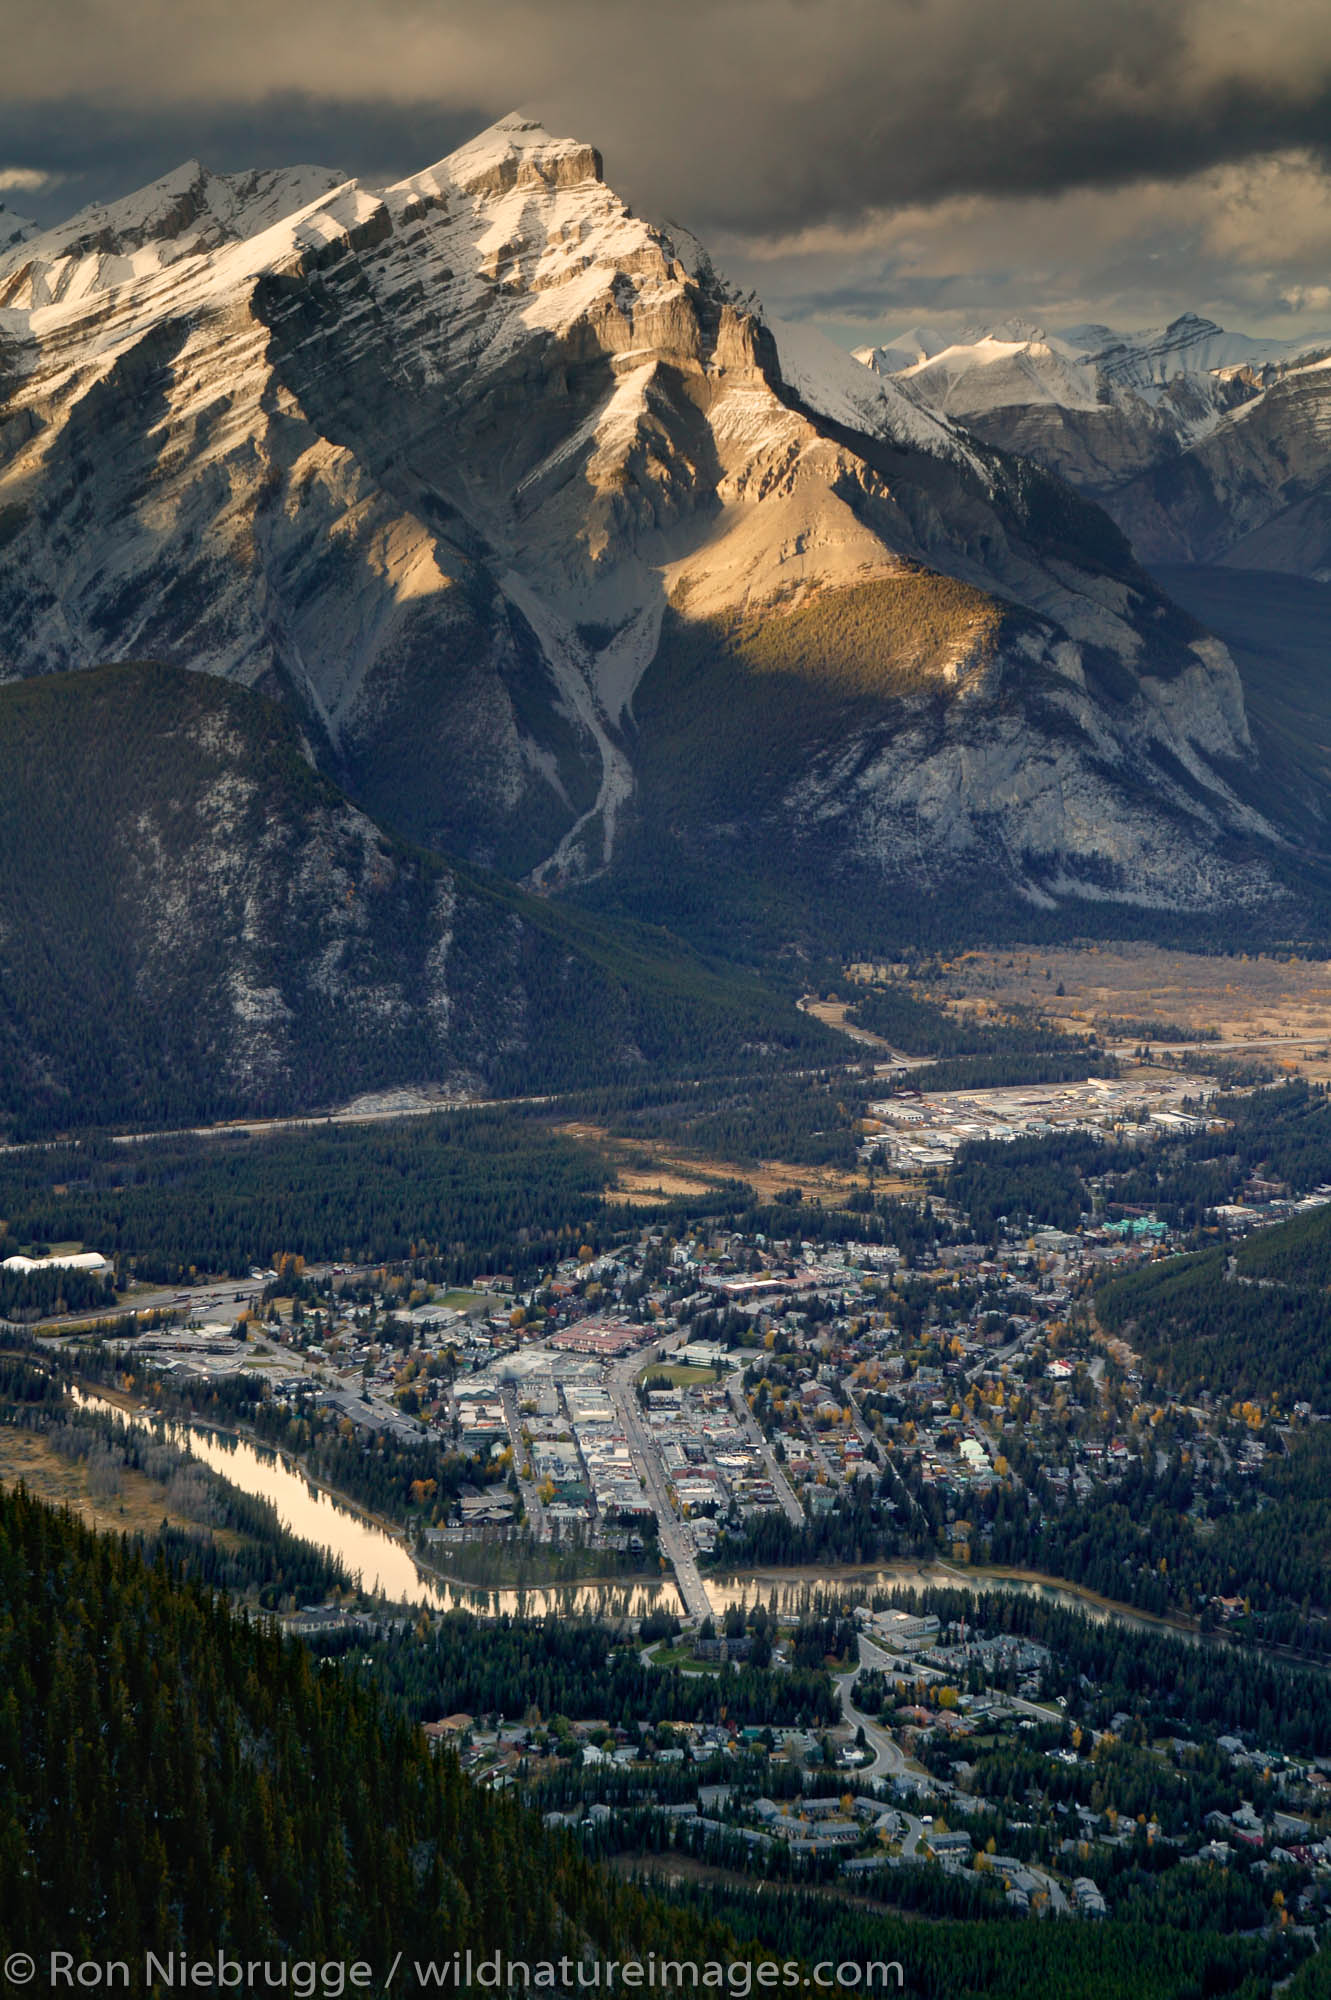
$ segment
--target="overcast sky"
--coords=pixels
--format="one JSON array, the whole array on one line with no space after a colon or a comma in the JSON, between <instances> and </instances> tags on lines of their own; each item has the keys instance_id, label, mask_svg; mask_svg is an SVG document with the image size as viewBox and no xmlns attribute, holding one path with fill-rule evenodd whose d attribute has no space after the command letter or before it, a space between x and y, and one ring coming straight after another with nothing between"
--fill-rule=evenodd
<instances>
[{"instance_id":1,"label":"overcast sky","mask_svg":"<svg viewBox=\"0 0 1331 2000\"><path fill-rule=\"evenodd\" d=\"M1331 326L1331 0L894 0L224 0L0 0L0 202L46 222L141 184L192 155L219 169L316 160L374 180L415 171L514 106L600 146L609 180L643 214L686 222L778 313L810 317L850 344L921 323L944 330L1018 314L1053 327L1091 320L1136 327L1194 309L1255 332L1299 334Z\"/></svg>"}]
</instances>

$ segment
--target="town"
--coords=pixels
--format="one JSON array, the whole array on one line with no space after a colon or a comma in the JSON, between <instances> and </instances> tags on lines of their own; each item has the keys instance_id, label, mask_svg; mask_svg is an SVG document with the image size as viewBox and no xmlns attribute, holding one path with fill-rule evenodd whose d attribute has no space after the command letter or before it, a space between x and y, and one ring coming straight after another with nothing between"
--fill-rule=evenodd
<instances>
[{"instance_id":1,"label":"town","mask_svg":"<svg viewBox=\"0 0 1331 2000\"><path fill-rule=\"evenodd\" d=\"M942 1911L977 1907L1093 1920L1131 1903L1141 1876L1165 1865L1218 1871L1236 1908L1315 1922L1331 1881L1331 1729L1278 1727L1230 1675L1231 1698L1161 1705L1087 1653L1088 1611L1133 1647L1158 1643L1218 1662L1306 1629L1281 1593L1220 1560L1237 1523L1257 1517L1331 1415L1313 1399L1180 1389L1109 1320L1113 1282L1162 1269L1209 1237L1240 1244L1319 1215L1331 1190L1306 1172L1237 1166L1208 1203L1202 1237L1178 1197L1192 1151L1233 1143L1213 1086L1169 1072L1122 1082L927 1093L902 1082L861 1121L861 1162L897 1178L837 1211L791 1187L750 1224L724 1213L647 1217L528 1276L489 1270L448 1287L402 1265L308 1263L298 1254L180 1289L118 1282L111 1261L85 1248L10 1258L16 1281L65 1270L115 1303L40 1322L30 1351L128 1391L139 1421L210 1422L250 1435L383 1519L412 1553L423 1592L458 1578L479 1593L507 1581L552 1608L562 1589L604 1587L605 1655L646 1680L603 1712L584 1697L556 1716L461 1710L425 1721L484 1784L517 1785L597 1852L686 1853L709 1866L824 1879ZM332 1592L277 1605L279 1622L319 1647L402 1622L380 1597ZM1074 1145L1080 1206L1020 1200L1021 1171L1047 1177ZM1013 1213L995 1213L986 1162L1017 1161L1000 1179ZM1156 1207L1137 1199L1153 1174Z\"/></svg>"},{"instance_id":2,"label":"town","mask_svg":"<svg viewBox=\"0 0 1331 2000\"><path fill-rule=\"evenodd\" d=\"M1130 1708L1110 1709L1123 1692L1110 1674L1101 1688L1084 1672L1077 1614L1053 1614L1037 1640L993 1604L958 1617L956 1594L926 1592L907 1603L878 1593L852 1610L780 1609L738 1602L682 1640L676 1623L641 1652L662 1676L672 1665L686 1686L715 1685L724 1719L448 1715L426 1726L433 1742L451 1744L480 1783L519 1786L544 1808L547 1824L568 1827L598 1853L646 1853L667 1869L672 1855L774 1878L816 1880L942 1912L999 1907L1020 1915L1102 1919L1152 1871L1198 1887L1224 1878L1226 1895L1261 1921L1273 1908L1299 1923L1319 1922L1331 1895L1331 1761L1241 1732L1169 1719L1169 1699L1128 1697ZM841 1696L837 1721L744 1722L767 1679L771 1709L815 1657ZM646 1626L618 1642L634 1652L650 1637Z\"/></svg>"}]
</instances>

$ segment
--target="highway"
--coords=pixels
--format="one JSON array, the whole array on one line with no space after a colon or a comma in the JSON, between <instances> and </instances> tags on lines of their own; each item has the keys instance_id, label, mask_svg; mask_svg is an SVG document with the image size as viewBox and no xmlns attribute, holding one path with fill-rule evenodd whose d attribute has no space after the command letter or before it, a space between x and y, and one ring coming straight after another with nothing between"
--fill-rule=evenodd
<instances>
[{"instance_id":1,"label":"highway","mask_svg":"<svg viewBox=\"0 0 1331 2000\"><path fill-rule=\"evenodd\" d=\"M1211 1053L1262 1051L1279 1054L1293 1051L1325 1048L1331 1039L1331 1035L1324 1029L1304 1034L1285 1034L1278 1031L1250 1036L1198 1041L1175 1042L1144 1036L1117 1043L1105 1043L1107 1053L1130 1061L1137 1047L1147 1045L1153 1054L1189 1055L1204 1060Z\"/></svg>"},{"instance_id":2,"label":"highway","mask_svg":"<svg viewBox=\"0 0 1331 2000\"><path fill-rule=\"evenodd\" d=\"M173 1138L257 1137L335 1126L371 1124L430 1116L451 1111L477 1109L495 1103L541 1103L549 1100L535 1097L500 1100L458 1097L365 1106L354 1104L328 1111L249 1120L235 1120L178 1128L112 1134L112 1143L131 1147Z\"/></svg>"},{"instance_id":3,"label":"highway","mask_svg":"<svg viewBox=\"0 0 1331 2000\"><path fill-rule=\"evenodd\" d=\"M178 1314L181 1319L215 1316L234 1324L241 1307L252 1305L261 1295L267 1281L247 1278L240 1280L220 1280L210 1286L190 1288L187 1294L178 1288L161 1287L118 1294L114 1302L95 1311L42 1322L42 1338L57 1338L115 1318L154 1311Z\"/></svg>"},{"instance_id":4,"label":"highway","mask_svg":"<svg viewBox=\"0 0 1331 2000\"><path fill-rule=\"evenodd\" d=\"M135 1286L117 1296L113 1304L98 1310L42 1322L43 1338L57 1338L114 1317L124 1317L156 1311L174 1315L182 1323L213 1318L234 1324L241 1309L253 1306L273 1280L267 1275L256 1278L248 1275L242 1278L220 1278L195 1286ZM331 1275L334 1267L328 1263L309 1265L304 1274L307 1279L317 1282ZM361 1275L361 1268L338 1266L349 1278ZM290 1358L293 1368L300 1366L300 1357L294 1352Z\"/></svg>"}]
</instances>

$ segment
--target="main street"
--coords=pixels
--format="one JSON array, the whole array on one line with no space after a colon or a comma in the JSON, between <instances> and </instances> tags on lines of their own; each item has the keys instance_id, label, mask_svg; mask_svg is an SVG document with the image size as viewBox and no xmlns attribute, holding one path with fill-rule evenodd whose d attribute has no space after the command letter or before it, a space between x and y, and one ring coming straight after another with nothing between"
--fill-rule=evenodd
<instances>
[{"instance_id":1,"label":"main street","mask_svg":"<svg viewBox=\"0 0 1331 2000\"><path fill-rule=\"evenodd\" d=\"M689 1543L686 1530L674 1511L658 1450L643 1425L634 1388L634 1377L645 1364L641 1352L624 1358L608 1371L607 1384L624 1428L636 1468L657 1516L659 1544L671 1565L687 1616L700 1622L713 1614L713 1607ZM659 1351L664 1355L684 1337L677 1334L662 1342Z\"/></svg>"},{"instance_id":2,"label":"main street","mask_svg":"<svg viewBox=\"0 0 1331 2000\"><path fill-rule=\"evenodd\" d=\"M528 1456L522 1433L521 1415L518 1409L516 1391L510 1383L501 1390L501 1400L513 1454L515 1474L529 1525L537 1541L545 1542L552 1538L551 1524L536 1483L526 1472Z\"/></svg>"},{"instance_id":3,"label":"main street","mask_svg":"<svg viewBox=\"0 0 1331 2000\"><path fill-rule=\"evenodd\" d=\"M730 1370L727 1381L727 1392L732 1405L745 1430L747 1440L761 1452L777 1499L791 1524L797 1527L804 1525L804 1514L784 1472L747 1403L742 1386L742 1370Z\"/></svg>"}]
</instances>

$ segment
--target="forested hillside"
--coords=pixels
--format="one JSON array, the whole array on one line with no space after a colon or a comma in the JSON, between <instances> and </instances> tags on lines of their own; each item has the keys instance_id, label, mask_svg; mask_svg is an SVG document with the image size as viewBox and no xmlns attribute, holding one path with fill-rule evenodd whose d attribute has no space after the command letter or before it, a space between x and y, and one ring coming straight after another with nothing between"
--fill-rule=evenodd
<instances>
[{"instance_id":1,"label":"forested hillside","mask_svg":"<svg viewBox=\"0 0 1331 2000\"><path fill-rule=\"evenodd\" d=\"M305 1649L244 1621L199 1588L184 1586L121 1543L99 1538L21 1493L0 1494L0 1929L0 1954L50 1950L139 1960L147 1949L369 1962L381 1979L396 1952L436 1961L468 1947L542 1959L591 1945L602 1956L699 1949L702 1927L604 1876L511 1799L472 1788L449 1756L433 1757L422 1734L370 1689L335 1669L315 1667Z\"/></svg>"},{"instance_id":2,"label":"forested hillside","mask_svg":"<svg viewBox=\"0 0 1331 2000\"><path fill-rule=\"evenodd\" d=\"M441 1619L424 1643L411 1632L392 1637L375 1653L375 1677L424 1721L451 1710L495 1713L517 1721L533 1709L549 1720L561 1714L597 1715L630 1730L639 1725L686 1721L760 1723L774 1727L825 1728L839 1720L839 1710L821 1658L775 1675L752 1665L735 1666L724 1677L645 1662L639 1644L623 1644L623 1635L604 1623L579 1622L553 1615L539 1621L506 1618L489 1624L463 1612Z\"/></svg>"},{"instance_id":3,"label":"forested hillside","mask_svg":"<svg viewBox=\"0 0 1331 2000\"><path fill-rule=\"evenodd\" d=\"M1192 1993L1263 2000L1304 1949L1279 1931L1225 1937L1180 1905L1178 1923L1026 1924L998 1912L979 1921L922 1924L864 1900L786 1889L765 1897L725 1879L657 1894L620 1878L507 1794L472 1786L450 1754L434 1755L408 1710L454 1711L462 1698L508 1710L525 1699L511 1675L551 1653L531 1700L589 1699L568 1677L590 1670L593 1700L631 1698L634 1668L603 1669L607 1631L587 1625L550 1650L548 1628L507 1626L492 1649L473 1620L446 1619L424 1644L405 1630L370 1671L316 1662L303 1647L236 1616L225 1604L119 1541L98 1537L20 1492L0 1492L0 1955L33 1954L44 1982L49 1951L128 1962L137 1980L147 1952L216 1956L316 1970L308 1991L339 1991L317 1969L369 1965L374 1992L401 1953L400 1989L420 1990L415 1965L471 1950L521 1960L668 1958L695 1963L716 1987L726 1959L848 1963L899 1960L907 1989L937 2000L983 1994L1171 2000ZM749 1994L759 1981L737 1967L727 1990ZM1299 1992L1325 1989L1299 1973Z\"/></svg>"},{"instance_id":4,"label":"forested hillside","mask_svg":"<svg viewBox=\"0 0 1331 2000\"><path fill-rule=\"evenodd\" d=\"M173 1283L196 1268L238 1274L292 1250L311 1260L376 1262L418 1257L438 1266L439 1279L468 1279L483 1270L535 1270L574 1249L601 1215L607 1171L591 1149L567 1139L530 1111L489 1108L367 1126L317 1126L310 1131L204 1139L183 1135L131 1148L106 1140L16 1153L0 1161L0 1255L42 1241L83 1240L120 1259L122 1272Z\"/></svg>"},{"instance_id":5,"label":"forested hillside","mask_svg":"<svg viewBox=\"0 0 1331 2000\"><path fill-rule=\"evenodd\" d=\"M691 1071L832 1046L824 1030L750 981L715 974L671 939L622 925L614 930L408 847L383 832L309 765L292 715L241 688L169 667L129 664L0 688L0 749L7 777L0 799L0 1121L20 1132L132 1119L142 1125L321 1105L384 1086L435 1081L455 1090L509 1091L602 1082L664 1064Z\"/></svg>"},{"instance_id":6,"label":"forested hillside","mask_svg":"<svg viewBox=\"0 0 1331 2000\"><path fill-rule=\"evenodd\" d=\"M1276 1397L1287 1408L1302 1398L1324 1408L1331 1383L1331 1307L1331 1207L1314 1210L1248 1239L1234 1249L1224 1244L1197 1254L1149 1264L1100 1288L1095 1304L1102 1325L1129 1338L1158 1382L1189 1398L1206 1389L1223 1400Z\"/></svg>"}]
</instances>

